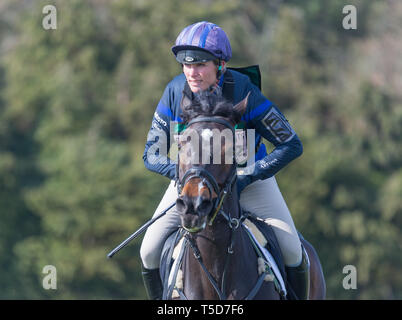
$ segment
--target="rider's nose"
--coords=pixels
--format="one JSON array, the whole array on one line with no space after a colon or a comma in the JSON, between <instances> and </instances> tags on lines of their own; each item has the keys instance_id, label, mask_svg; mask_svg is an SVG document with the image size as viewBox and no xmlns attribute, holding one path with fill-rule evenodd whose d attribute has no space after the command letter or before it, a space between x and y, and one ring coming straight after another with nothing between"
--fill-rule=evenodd
<instances>
[{"instance_id":1,"label":"rider's nose","mask_svg":"<svg viewBox=\"0 0 402 320\"><path fill-rule=\"evenodd\" d=\"M188 71L187 71L189 75L193 77L198 75L198 68L196 66L192 65L191 64L188 68Z\"/></svg>"}]
</instances>

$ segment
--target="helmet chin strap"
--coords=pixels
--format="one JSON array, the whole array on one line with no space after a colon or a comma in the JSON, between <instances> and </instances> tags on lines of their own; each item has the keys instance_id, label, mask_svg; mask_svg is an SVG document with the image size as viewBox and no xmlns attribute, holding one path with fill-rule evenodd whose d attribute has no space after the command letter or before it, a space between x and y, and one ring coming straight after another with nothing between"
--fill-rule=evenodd
<instances>
[{"instance_id":1,"label":"helmet chin strap","mask_svg":"<svg viewBox=\"0 0 402 320\"><path fill-rule=\"evenodd\" d=\"M219 60L219 64L216 78L216 83L211 85L207 90L207 91L212 92L216 90L219 85L220 79L223 73L222 69L222 63L221 65L222 60L220 58Z\"/></svg>"},{"instance_id":2,"label":"helmet chin strap","mask_svg":"<svg viewBox=\"0 0 402 320\"><path fill-rule=\"evenodd\" d=\"M222 61L223 60L219 59L219 65L217 73L217 79L219 80L222 74Z\"/></svg>"}]
</instances>

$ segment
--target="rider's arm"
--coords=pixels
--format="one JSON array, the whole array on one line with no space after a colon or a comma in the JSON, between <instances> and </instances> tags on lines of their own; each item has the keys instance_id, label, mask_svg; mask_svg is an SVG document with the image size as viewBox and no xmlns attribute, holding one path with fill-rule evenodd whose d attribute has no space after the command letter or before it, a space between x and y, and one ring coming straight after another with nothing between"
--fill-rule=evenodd
<instances>
[{"instance_id":1,"label":"rider's arm","mask_svg":"<svg viewBox=\"0 0 402 320\"><path fill-rule=\"evenodd\" d=\"M171 88L168 86L165 90L163 95L158 105L154 114L150 130L149 130L143 156L143 160L146 168L151 171L155 172L167 177L172 180L175 178L175 165L168 156L170 145L170 123L172 119L172 113L169 107L171 98Z\"/></svg>"},{"instance_id":2,"label":"rider's arm","mask_svg":"<svg viewBox=\"0 0 402 320\"><path fill-rule=\"evenodd\" d=\"M296 133L284 116L275 105L263 96L259 89L252 84L250 82L244 93L245 97L250 90L251 92L249 99L247 111L243 116L247 123L247 127L254 129L262 136L274 145L273 151L255 163L254 171L250 176L250 183L260 179L263 180L273 176L290 162L302 154L303 150L302 144Z\"/></svg>"}]
</instances>

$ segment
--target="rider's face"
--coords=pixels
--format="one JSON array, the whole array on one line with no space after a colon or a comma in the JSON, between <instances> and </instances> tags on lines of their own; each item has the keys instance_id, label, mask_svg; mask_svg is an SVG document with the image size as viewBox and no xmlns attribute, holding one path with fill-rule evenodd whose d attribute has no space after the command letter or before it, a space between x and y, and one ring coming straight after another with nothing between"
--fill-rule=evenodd
<instances>
[{"instance_id":1,"label":"rider's face","mask_svg":"<svg viewBox=\"0 0 402 320\"><path fill-rule=\"evenodd\" d=\"M195 93L200 91L204 91L217 82L217 67L212 60L204 63L190 64L183 64L183 71L185 75L191 91Z\"/></svg>"}]
</instances>

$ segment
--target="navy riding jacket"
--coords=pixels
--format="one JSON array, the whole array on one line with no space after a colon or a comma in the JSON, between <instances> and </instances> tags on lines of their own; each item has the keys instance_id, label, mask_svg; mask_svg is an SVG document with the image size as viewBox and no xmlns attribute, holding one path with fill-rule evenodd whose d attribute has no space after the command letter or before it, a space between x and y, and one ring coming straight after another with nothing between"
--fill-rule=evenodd
<instances>
[{"instance_id":1,"label":"navy riding jacket","mask_svg":"<svg viewBox=\"0 0 402 320\"><path fill-rule=\"evenodd\" d=\"M265 179L273 176L281 169L294 159L301 155L303 150L302 143L293 129L278 108L262 94L260 90L250 81L249 77L234 70L230 70L234 80L233 103L235 105L245 98L250 91L250 94L246 111L242 117L247 129L255 129L255 145L260 145L255 155L255 165L251 177L250 182L260 179ZM147 169L175 180L176 164L168 157L171 135L171 121L182 122L180 106L186 79L183 73L174 78L167 86L157 106L148 135L143 156L144 163ZM276 147L268 155L265 145L260 143L262 136ZM225 90L224 82L226 73L221 77L220 86Z\"/></svg>"}]
</instances>

